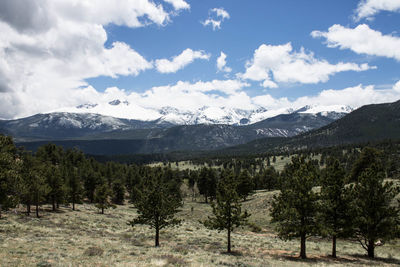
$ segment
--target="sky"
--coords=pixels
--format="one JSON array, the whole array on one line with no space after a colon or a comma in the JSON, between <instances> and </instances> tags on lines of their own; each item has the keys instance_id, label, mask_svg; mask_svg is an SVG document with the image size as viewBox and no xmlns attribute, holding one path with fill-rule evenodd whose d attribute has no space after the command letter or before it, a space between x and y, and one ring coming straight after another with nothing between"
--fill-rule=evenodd
<instances>
[{"instance_id":1,"label":"sky","mask_svg":"<svg viewBox=\"0 0 400 267\"><path fill-rule=\"evenodd\" d=\"M393 102L400 99L400 0L270 0L34 0L1 0L0 5L0 118L10 119L59 110L86 104L104 104L116 99L129 103L130 108L123 112L135 113L134 118L143 119L155 118L158 114L155 110L168 106L184 110L195 110L204 106L236 108L249 110L261 107L269 109L294 108L306 105L348 105L354 108L373 103Z\"/></svg>"}]
</instances>

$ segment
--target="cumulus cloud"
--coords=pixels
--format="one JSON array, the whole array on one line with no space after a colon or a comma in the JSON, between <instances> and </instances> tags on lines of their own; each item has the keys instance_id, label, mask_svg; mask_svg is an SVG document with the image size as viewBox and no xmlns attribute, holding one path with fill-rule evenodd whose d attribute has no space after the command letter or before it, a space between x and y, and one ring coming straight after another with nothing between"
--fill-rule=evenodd
<instances>
[{"instance_id":1,"label":"cumulus cloud","mask_svg":"<svg viewBox=\"0 0 400 267\"><path fill-rule=\"evenodd\" d=\"M101 76L118 77L122 75L128 75L135 76L144 71L153 68L153 64L128 44L116 41L105 47L108 36L103 26L110 24L122 25L133 28L154 24L162 26L166 25L175 14L169 13L164 9L163 5L150 0L105 0L93 1L85 0L81 1L59 0L55 1L45 0L30 1L16 0L5 0L0 3L0 117L9 118L31 115L60 107L60 103L66 106L74 105L79 102L93 90L82 90L88 87L86 79ZM183 9L185 1L170 1L175 9Z\"/></svg>"},{"instance_id":2,"label":"cumulus cloud","mask_svg":"<svg viewBox=\"0 0 400 267\"><path fill-rule=\"evenodd\" d=\"M396 12L400 11L400 1L398 0L362 0L358 5L357 10L356 8L354 19L357 21L364 18L370 19L371 18L375 15L381 11L391 11Z\"/></svg>"},{"instance_id":3,"label":"cumulus cloud","mask_svg":"<svg viewBox=\"0 0 400 267\"><path fill-rule=\"evenodd\" d=\"M372 85L365 86L359 85L338 90L332 89L323 90L315 96L305 96L290 100L286 97L276 98L268 94L250 97L243 89L251 85L238 80L214 80L210 81L200 81L193 83L181 81L171 85L153 87L143 93L129 92L115 87L109 88L101 94L89 86L76 92L71 97L78 100L90 99L99 105L89 111L112 116L129 118L154 120L160 117L159 109L169 106L184 111L195 111L205 106L213 108L237 108L245 110L252 110L262 107L268 111L262 114L261 118L270 117L309 105L321 106L334 108L345 105L355 108L368 104L392 102L400 99L400 80L396 84L385 89L377 89ZM117 106L108 105L109 102L118 98L121 102L127 101L129 105L121 104ZM87 110L77 109L61 109L61 111L88 112Z\"/></svg>"},{"instance_id":4,"label":"cumulus cloud","mask_svg":"<svg viewBox=\"0 0 400 267\"><path fill-rule=\"evenodd\" d=\"M209 10L209 17L201 23L205 26L209 26L208 25L212 26L212 27L214 31L221 28L221 24L225 19L229 19L230 17L229 13L223 8L214 8Z\"/></svg>"},{"instance_id":5,"label":"cumulus cloud","mask_svg":"<svg viewBox=\"0 0 400 267\"><path fill-rule=\"evenodd\" d=\"M217 67L218 71L225 72L231 72L232 70L231 68L226 66L226 59L227 57L225 53L221 51L220 55L217 59Z\"/></svg>"},{"instance_id":6,"label":"cumulus cloud","mask_svg":"<svg viewBox=\"0 0 400 267\"><path fill-rule=\"evenodd\" d=\"M291 43L281 45L270 45L262 44L259 48L255 50L252 60L246 63L246 72L238 76L242 78L257 81L262 81L262 86L267 87L274 88L278 87L278 83L282 82L287 83L295 83L312 84L329 81L329 77L339 72L350 71L364 71L373 68L367 64L344 63L340 62L336 64L332 64L324 60L316 59L312 53L308 53L302 48L299 52L293 51Z\"/></svg>"},{"instance_id":7,"label":"cumulus cloud","mask_svg":"<svg viewBox=\"0 0 400 267\"><path fill-rule=\"evenodd\" d=\"M392 35L383 35L381 32L370 29L368 25L364 24L359 25L354 29L345 27L341 25L335 24L329 28L327 32L313 31L311 34L314 38L321 37L325 38L328 46L332 48L349 49L358 54L362 54L392 58L400 61L400 38Z\"/></svg>"},{"instance_id":8,"label":"cumulus cloud","mask_svg":"<svg viewBox=\"0 0 400 267\"><path fill-rule=\"evenodd\" d=\"M155 61L155 65L157 69L160 73L174 73L181 69L182 69L192 62L196 59L200 59L209 60L210 56L211 55L207 54L203 51L192 51L194 50L188 48L183 51L180 55L174 56L171 60L165 59L159 59Z\"/></svg>"},{"instance_id":9,"label":"cumulus cloud","mask_svg":"<svg viewBox=\"0 0 400 267\"><path fill-rule=\"evenodd\" d=\"M170 4L174 7L175 10L186 9L190 9L190 5L186 2L183 0L163 0L166 2Z\"/></svg>"}]
</instances>

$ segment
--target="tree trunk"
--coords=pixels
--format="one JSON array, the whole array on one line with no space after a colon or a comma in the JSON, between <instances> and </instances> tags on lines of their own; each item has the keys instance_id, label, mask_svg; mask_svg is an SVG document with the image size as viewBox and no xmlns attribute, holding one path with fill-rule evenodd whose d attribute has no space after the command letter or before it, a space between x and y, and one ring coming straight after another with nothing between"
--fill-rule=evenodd
<instances>
[{"instance_id":1,"label":"tree trunk","mask_svg":"<svg viewBox=\"0 0 400 267\"><path fill-rule=\"evenodd\" d=\"M373 258L374 258L374 253L375 245L373 240L369 240L367 248L368 248L368 257Z\"/></svg>"},{"instance_id":2,"label":"tree trunk","mask_svg":"<svg viewBox=\"0 0 400 267\"><path fill-rule=\"evenodd\" d=\"M1 213L2 209L2 205L0 203L0 220L2 216L2 211Z\"/></svg>"},{"instance_id":3,"label":"tree trunk","mask_svg":"<svg viewBox=\"0 0 400 267\"><path fill-rule=\"evenodd\" d=\"M228 232L227 247L227 252L230 253L231 253L231 231L228 227Z\"/></svg>"},{"instance_id":4,"label":"tree trunk","mask_svg":"<svg viewBox=\"0 0 400 267\"><path fill-rule=\"evenodd\" d=\"M155 242L155 247L159 247L159 228L157 225L156 227Z\"/></svg>"},{"instance_id":5,"label":"tree trunk","mask_svg":"<svg viewBox=\"0 0 400 267\"><path fill-rule=\"evenodd\" d=\"M333 235L332 240L332 257L335 258L336 258L336 235Z\"/></svg>"},{"instance_id":6,"label":"tree trunk","mask_svg":"<svg viewBox=\"0 0 400 267\"><path fill-rule=\"evenodd\" d=\"M206 194L204 195L205 197L205 203L208 203L208 199Z\"/></svg>"},{"instance_id":7,"label":"tree trunk","mask_svg":"<svg viewBox=\"0 0 400 267\"><path fill-rule=\"evenodd\" d=\"M27 203L27 216L30 216L31 211L31 207L30 203Z\"/></svg>"},{"instance_id":8,"label":"tree trunk","mask_svg":"<svg viewBox=\"0 0 400 267\"><path fill-rule=\"evenodd\" d=\"M72 208L75 212L75 202L73 202L72 204Z\"/></svg>"},{"instance_id":9,"label":"tree trunk","mask_svg":"<svg viewBox=\"0 0 400 267\"><path fill-rule=\"evenodd\" d=\"M36 204L36 217L39 218L39 205L37 201Z\"/></svg>"},{"instance_id":10,"label":"tree trunk","mask_svg":"<svg viewBox=\"0 0 400 267\"><path fill-rule=\"evenodd\" d=\"M56 198L52 197L52 211L56 211L56 206L55 199Z\"/></svg>"},{"instance_id":11,"label":"tree trunk","mask_svg":"<svg viewBox=\"0 0 400 267\"><path fill-rule=\"evenodd\" d=\"M306 259L307 258L306 255L306 237L304 233L302 233L301 236L301 249L300 256L302 259Z\"/></svg>"},{"instance_id":12,"label":"tree trunk","mask_svg":"<svg viewBox=\"0 0 400 267\"><path fill-rule=\"evenodd\" d=\"M104 206L102 206L101 209L101 214L104 214Z\"/></svg>"}]
</instances>

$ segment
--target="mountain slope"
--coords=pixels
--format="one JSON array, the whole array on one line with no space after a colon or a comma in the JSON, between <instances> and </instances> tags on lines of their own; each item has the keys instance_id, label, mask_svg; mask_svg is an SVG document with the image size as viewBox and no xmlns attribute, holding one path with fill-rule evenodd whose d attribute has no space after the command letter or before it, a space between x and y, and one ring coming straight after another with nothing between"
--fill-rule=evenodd
<instances>
[{"instance_id":1,"label":"mountain slope","mask_svg":"<svg viewBox=\"0 0 400 267\"><path fill-rule=\"evenodd\" d=\"M225 154L242 153L263 153L269 151L282 151L304 149L356 143L361 143L373 141L378 141L386 139L400 139L400 101L392 103L378 104L364 106L350 113L344 117L329 124L321 128L317 129L289 138L264 138L253 141L247 144L229 148L220 152Z\"/></svg>"},{"instance_id":2,"label":"mountain slope","mask_svg":"<svg viewBox=\"0 0 400 267\"><path fill-rule=\"evenodd\" d=\"M168 127L173 126L167 122L151 121L144 121L121 119L97 114L85 113L78 114L76 113L66 113L56 112L58 113L40 114L21 119L14 120L0 121L0 131L13 136L17 141L30 140L56 140L80 138L92 135L116 131L123 131L137 129L148 129Z\"/></svg>"},{"instance_id":3,"label":"mountain slope","mask_svg":"<svg viewBox=\"0 0 400 267\"><path fill-rule=\"evenodd\" d=\"M291 115L280 115L255 124L243 126L199 124L200 125L187 125L159 128L137 129L125 129L125 124L119 129L111 131L106 131L98 133L86 133L88 130L85 128L85 135L75 138L63 138L68 140L62 140L59 137L47 140L68 148L74 147L78 147L86 153L93 154L128 154L165 153L175 151L199 151L214 150L246 143L261 138L269 136L276 136L283 137L292 136L300 132L327 124L334 120L320 115L306 114L293 114ZM36 150L36 148L47 142L21 142L25 140L20 138L18 142L30 150ZM54 134L54 130L47 135Z\"/></svg>"}]
</instances>

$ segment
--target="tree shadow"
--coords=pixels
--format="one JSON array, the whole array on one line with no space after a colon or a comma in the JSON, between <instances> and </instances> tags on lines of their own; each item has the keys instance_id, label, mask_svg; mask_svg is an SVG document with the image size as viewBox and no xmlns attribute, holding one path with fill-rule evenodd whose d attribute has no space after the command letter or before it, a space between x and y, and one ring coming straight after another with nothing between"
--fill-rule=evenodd
<instances>
[{"instance_id":1,"label":"tree shadow","mask_svg":"<svg viewBox=\"0 0 400 267\"><path fill-rule=\"evenodd\" d=\"M400 259L392 258L385 258L379 257L371 258L364 254L351 254L351 256L357 258L370 261L371 263L371 265L375 265L380 262L383 263L391 264L395 264L400 266Z\"/></svg>"}]
</instances>

